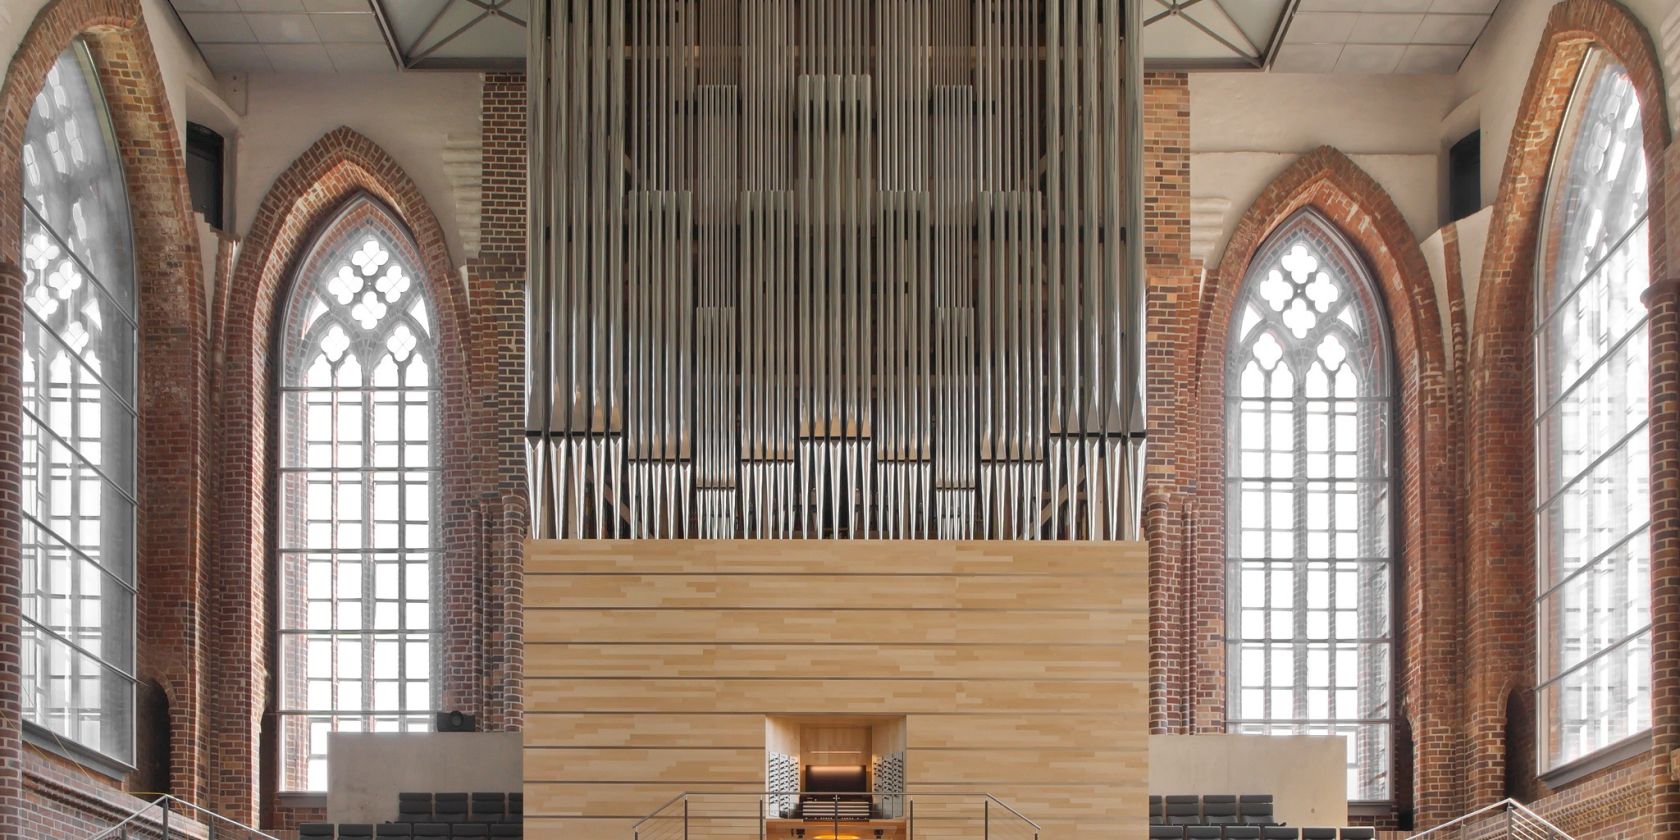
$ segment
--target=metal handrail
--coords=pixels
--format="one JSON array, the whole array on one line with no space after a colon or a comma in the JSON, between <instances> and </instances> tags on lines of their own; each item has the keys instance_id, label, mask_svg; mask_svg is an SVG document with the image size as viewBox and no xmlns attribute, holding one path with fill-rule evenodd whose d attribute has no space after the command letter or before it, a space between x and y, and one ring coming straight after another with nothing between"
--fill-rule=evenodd
<instances>
[{"instance_id":1,"label":"metal handrail","mask_svg":"<svg viewBox=\"0 0 1680 840\"><path fill-rule=\"evenodd\" d=\"M207 815L211 821L209 824L214 837L214 823L219 822L229 824L246 833L267 840L281 840L278 837L172 795L164 794L136 810L123 820L91 836L86 840L105 840L156 809L161 811L161 823L158 827L164 840L169 840L170 834L169 816L172 812L171 805L177 805L195 814Z\"/></svg>"},{"instance_id":2,"label":"metal handrail","mask_svg":"<svg viewBox=\"0 0 1680 840\"><path fill-rule=\"evenodd\" d=\"M995 804L1031 827L1035 831L1042 831L1042 827L1013 807L989 793L980 791L968 792L953 792L949 791L931 792L877 791L871 790L852 793L830 794L836 796L896 797L900 799L933 798L937 797L982 799ZM767 799L772 797L795 796L809 797L814 794L801 791L773 790L763 791L742 789L738 790L686 791L678 794L641 819L631 827L632 832L638 831L645 823L658 817L667 809L679 802L694 796L750 796Z\"/></svg>"},{"instance_id":3,"label":"metal handrail","mask_svg":"<svg viewBox=\"0 0 1680 840\"><path fill-rule=\"evenodd\" d=\"M1520 802L1511 798L1506 798L1470 812L1447 822L1410 836L1407 840L1418 840L1470 822L1483 817L1500 812L1520 814L1539 823L1544 827L1565 840L1571 840L1571 835Z\"/></svg>"}]
</instances>

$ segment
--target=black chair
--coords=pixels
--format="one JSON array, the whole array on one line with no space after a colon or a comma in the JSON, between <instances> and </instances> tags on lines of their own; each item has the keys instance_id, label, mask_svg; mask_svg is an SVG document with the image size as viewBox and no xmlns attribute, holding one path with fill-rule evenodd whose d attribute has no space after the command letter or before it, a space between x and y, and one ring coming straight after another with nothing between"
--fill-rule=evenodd
<instances>
[{"instance_id":1,"label":"black chair","mask_svg":"<svg viewBox=\"0 0 1680 840\"><path fill-rule=\"evenodd\" d=\"M1297 828L1280 825L1261 826L1261 834L1262 840L1298 840L1299 832Z\"/></svg>"},{"instance_id":2,"label":"black chair","mask_svg":"<svg viewBox=\"0 0 1680 840\"><path fill-rule=\"evenodd\" d=\"M1185 827L1186 840L1223 840L1221 826L1194 825Z\"/></svg>"},{"instance_id":3,"label":"black chair","mask_svg":"<svg viewBox=\"0 0 1680 840\"><path fill-rule=\"evenodd\" d=\"M498 792L475 792L470 795L471 811L471 819L475 822L500 822L506 817L506 804L507 794Z\"/></svg>"},{"instance_id":4,"label":"black chair","mask_svg":"<svg viewBox=\"0 0 1680 840\"><path fill-rule=\"evenodd\" d=\"M327 823L300 823L299 828L299 840L332 840L334 836L334 825Z\"/></svg>"},{"instance_id":5,"label":"black chair","mask_svg":"<svg viewBox=\"0 0 1680 840\"><path fill-rule=\"evenodd\" d=\"M489 825L484 823L461 823L452 825L452 838L466 838L470 840L476 840L489 837Z\"/></svg>"},{"instance_id":6,"label":"black chair","mask_svg":"<svg viewBox=\"0 0 1680 840\"><path fill-rule=\"evenodd\" d=\"M499 823L490 825L490 837L495 838L513 838L513 840L520 840L523 836L523 827L522 823Z\"/></svg>"},{"instance_id":7,"label":"black chair","mask_svg":"<svg viewBox=\"0 0 1680 840\"><path fill-rule=\"evenodd\" d=\"M1239 823L1238 812L1238 805L1235 801L1223 802L1214 802L1211 797L1204 800L1203 807L1204 823L1211 825L1234 825Z\"/></svg>"},{"instance_id":8,"label":"black chair","mask_svg":"<svg viewBox=\"0 0 1680 840\"><path fill-rule=\"evenodd\" d=\"M1374 828L1368 827L1343 827L1340 832L1341 840L1374 840L1375 836L1375 832Z\"/></svg>"},{"instance_id":9,"label":"black chair","mask_svg":"<svg viewBox=\"0 0 1680 840\"><path fill-rule=\"evenodd\" d=\"M1193 795L1170 795L1165 798L1166 820L1167 825L1182 826L1196 825L1201 823L1200 799Z\"/></svg>"},{"instance_id":10,"label":"black chair","mask_svg":"<svg viewBox=\"0 0 1680 840\"><path fill-rule=\"evenodd\" d=\"M433 807L432 794L428 792L403 792L398 794L398 820L406 822L430 822L432 818L432 811Z\"/></svg>"},{"instance_id":11,"label":"black chair","mask_svg":"<svg viewBox=\"0 0 1680 840\"><path fill-rule=\"evenodd\" d=\"M375 837L379 840L408 840L413 837L413 828L410 823L402 822L387 822L375 826Z\"/></svg>"},{"instance_id":12,"label":"black chair","mask_svg":"<svg viewBox=\"0 0 1680 840\"><path fill-rule=\"evenodd\" d=\"M1270 795L1261 796L1242 796L1238 803L1239 823L1246 825L1266 825L1276 823L1272 799Z\"/></svg>"},{"instance_id":13,"label":"black chair","mask_svg":"<svg viewBox=\"0 0 1680 840\"><path fill-rule=\"evenodd\" d=\"M1337 840L1338 831L1334 828L1312 827L1302 827L1300 835L1301 840Z\"/></svg>"},{"instance_id":14,"label":"black chair","mask_svg":"<svg viewBox=\"0 0 1680 840\"><path fill-rule=\"evenodd\" d=\"M1211 794L1202 796L1202 804L1233 804L1237 802L1239 798L1235 795L1223 794Z\"/></svg>"},{"instance_id":15,"label":"black chair","mask_svg":"<svg viewBox=\"0 0 1680 840\"><path fill-rule=\"evenodd\" d=\"M433 797L433 814L435 822L453 823L466 821L469 813L469 798L466 792L452 793L436 793Z\"/></svg>"},{"instance_id":16,"label":"black chair","mask_svg":"<svg viewBox=\"0 0 1680 840\"><path fill-rule=\"evenodd\" d=\"M522 818L523 812L523 795L521 791L507 794L507 813L510 819L518 820Z\"/></svg>"},{"instance_id":17,"label":"black chair","mask_svg":"<svg viewBox=\"0 0 1680 840\"><path fill-rule=\"evenodd\" d=\"M1261 840L1261 828L1257 826L1227 825L1224 829L1224 840Z\"/></svg>"},{"instance_id":18,"label":"black chair","mask_svg":"<svg viewBox=\"0 0 1680 840\"><path fill-rule=\"evenodd\" d=\"M1184 828L1180 826L1156 825L1151 825L1149 831L1149 840L1183 840L1184 836Z\"/></svg>"},{"instance_id":19,"label":"black chair","mask_svg":"<svg viewBox=\"0 0 1680 840\"><path fill-rule=\"evenodd\" d=\"M1165 806L1163 797L1158 795L1149 795L1149 807L1150 823L1153 825L1161 825L1165 824Z\"/></svg>"},{"instance_id":20,"label":"black chair","mask_svg":"<svg viewBox=\"0 0 1680 840\"><path fill-rule=\"evenodd\" d=\"M417 839L422 838L449 838L449 824L433 822L413 823L413 837Z\"/></svg>"},{"instance_id":21,"label":"black chair","mask_svg":"<svg viewBox=\"0 0 1680 840\"><path fill-rule=\"evenodd\" d=\"M361 823L346 823L338 825L338 840L371 840L373 836L373 825Z\"/></svg>"}]
</instances>

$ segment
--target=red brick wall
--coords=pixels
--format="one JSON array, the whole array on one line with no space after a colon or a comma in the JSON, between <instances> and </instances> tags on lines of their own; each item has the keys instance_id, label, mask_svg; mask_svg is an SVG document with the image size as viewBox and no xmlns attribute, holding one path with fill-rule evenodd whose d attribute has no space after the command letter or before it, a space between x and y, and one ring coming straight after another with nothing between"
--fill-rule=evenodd
<instances>
[{"instance_id":1,"label":"red brick wall","mask_svg":"<svg viewBox=\"0 0 1680 840\"><path fill-rule=\"evenodd\" d=\"M1196 671L1185 654L1192 642L1192 614L1186 599L1195 589L1184 578L1194 567L1186 556L1195 529L1189 518L1189 502L1194 490L1193 459L1183 457L1190 430L1189 378L1149 375L1146 382L1149 428L1144 528L1150 546L1151 660L1150 727L1156 733L1188 732L1189 704L1196 685ZM1145 175L1145 255L1149 281L1146 320L1146 363L1148 371L1169 371L1189 357L1195 324L1194 304L1200 279L1198 266L1189 257L1189 136L1190 104L1188 78L1184 73L1150 73L1144 88Z\"/></svg>"},{"instance_id":2,"label":"red brick wall","mask_svg":"<svg viewBox=\"0 0 1680 840\"><path fill-rule=\"evenodd\" d=\"M1627 69L1641 100L1647 158L1653 174L1650 198L1653 279L1668 278L1663 164L1670 137L1660 74L1649 35L1626 9L1612 0L1567 0L1551 10L1521 101L1494 208L1467 351L1465 408L1466 498L1464 787L1468 806L1483 805L1504 796L1508 727L1521 745L1534 743L1532 718L1507 726L1505 712L1510 691L1532 692L1534 685L1534 461L1532 431L1533 367L1531 331L1538 240L1546 182L1563 117L1588 47L1604 48ZM1657 608L1653 658L1656 756L1601 772L1553 794L1535 780L1541 811L1607 796L1614 806L1579 809L1571 828L1589 836L1624 836L1622 826L1645 826L1660 837L1680 833L1680 799L1666 770L1666 752L1680 742L1680 681L1670 676L1680 664L1680 579L1671 536L1680 528L1680 487L1672 482L1652 484L1653 602ZM1661 422L1666 382L1653 355L1651 450L1654 482L1680 460L1680 440ZM1650 340L1656 353L1665 330L1654 306ZM1627 774L1644 775L1649 784L1626 784Z\"/></svg>"},{"instance_id":3,"label":"red brick wall","mask_svg":"<svg viewBox=\"0 0 1680 840\"><path fill-rule=\"evenodd\" d=\"M86 39L109 109L132 212L140 306L139 451L138 573L146 583L138 600L138 677L159 682L169 694L172 792L192 802L203 799L208 770L202 724L206 661L201 637L207 580L204 573L206 519L208 338L198 236L191 220L181 148L138 0L54 0L40 11L10 61L0 93L0 208L0 305L0 513L0 693L0 836L64 836L59 829L86 820L97 822L139 803L120 792L123 782L90 775L20 744L18 681L18 450L22 275L17 269L21 219L19 153L29 110L51 64L78 36ZM42 790L77 791L54 797Z\"/></svg>"},{"instance_id":4,"label":"red brick wall","mask_svg":"<svg viewBox=\"0 0 1680 840\"><path fill-rule=\"evenodd\" d=\"M218 791L218 808L237 818L256 815L261 802L268 822L291 822L264 779L260 752L250 748L274 722L269 719L274 626L263 608L275 576L266 550L272 506L271 472L274 461L268 421L272 346L283 299L306 251L345 204L366 195L380 202L415 240L417 263L436 311L443 398L440 420L444 557L436 616L442 633L441 706L499 720L503 712L489 707L486 657L506 633L489 619L509 612L500 603L507 588L490 569L484 531L485 426L474 421L478 385L470 370L478 335L460 274L451 268L441 229L413 182L382 149L352 130L339 128L322 137L278 178L261 204L225 294L226 321L218 325L218 345L225 355L217 383L220 425L223 435L219 521L225 586L219 614L227 626L220 638L227 690L217 733L224 784Z\"/></svg>"},{"instance_id":5,"label":"red brick wall","mask_svg":"<svg viewBox=\"0 0 1680 840\"><path fill-rule=\"evenodd\" d=\"M1303 208L1317 212L1348 239L1375 279L1391 321L1400 425L1398 517L1400 521L1395 584L1405 595L1395 621L1400 666L1395 688L1396 700L1418 743L1416 771L1393 782L1398 806L1378 824L1395 824L1408 801L1450 815L1454 811L1450 735L1455 717L1455 614L1457 595L1453 517L1456 492L1447 445L1454 402L1434 288L1416 239L1384 189L1342 154L1326 146L1300 158L1273 182L1240 219L1219 263L1199 284L1187 273L1165 288L1152 288L1152 341L1159 334L1169 345L1151 349L1151 500L1171 499L1153 506L1152 547L1164 591L1152 591L1152 602L1167 613L1155 622L1172 630L1157 648L1169 650L1178 661L1156 656L1157 697L1167 698L1152 720L1158 731L1221 732L1225 728L1224 371L1230 316L1250 260L1273 230ZM1404 771L1413 762L1399 759L1396 770Z\"/></svg>"}]
</instances>

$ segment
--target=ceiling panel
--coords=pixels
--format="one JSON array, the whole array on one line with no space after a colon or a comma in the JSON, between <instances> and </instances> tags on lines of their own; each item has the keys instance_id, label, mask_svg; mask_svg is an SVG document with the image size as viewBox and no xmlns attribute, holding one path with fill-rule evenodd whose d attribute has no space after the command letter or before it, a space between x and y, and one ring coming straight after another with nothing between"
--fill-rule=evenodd
<instances>
[{"instance_id":1,"label":"ceiling panel","mask_svg":"<svg viewBox=\"0 0 1680 840\"><path fill-rule=\"evenodd\" d=\"M1480 36L1497 4L1497 0L1300 0L1297 9L1283 24L1286 33L1270 60L1271 69L1281 72L1360 74L1450 74L1457 71L1469 49Z\"/></svg>"},{"instance_id":2,"label":"ceiling panel","mask_svg":"<svg viewBox=\"0 0 1680 840\"><path fill-rule=\"evenodd\" d=\"M1144 52L1152 69L1269 69L1279 72L1368 74L1383 73L1445 74L1455 72L1485 27L1499 0L1145 0ZM214 70L221 73L306 72L362 73L403 69L517 69L522 66L531 0L170 0L176 12Z\"/></svg>"},{"instance_id":3,"label":"ceiling panel","mask_svg":"<svg viewBox=\"0 0 1680 840\"><path fill-rule=\"evenodd\" d=\"M379 72L398 68L374 7L366 0L172 0L182 23L198 45L207 63L217 74Z\"/></svg>"}]
</instances>

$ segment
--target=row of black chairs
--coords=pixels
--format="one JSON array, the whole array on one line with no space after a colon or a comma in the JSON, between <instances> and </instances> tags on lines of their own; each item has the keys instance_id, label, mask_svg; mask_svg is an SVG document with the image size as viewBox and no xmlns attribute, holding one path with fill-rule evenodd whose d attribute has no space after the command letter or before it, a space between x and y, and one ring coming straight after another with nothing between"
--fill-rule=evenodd
<instances>
[{"instance_id":1,"label":"row of black chairs","mask_svg":"<svg viewBox=\"0 0 1680 840\"><path fill-rule=\"evenodd\" d=\"M523 793L479 792L470 793L450 792L403 792L398 795L398 822L421 823L481 823L518 822L523 819Z\"/></svg>"},{"instance_id":2,"label":"row of black chairs","mask_svg":"<svg viewBox=\"0 0 1680 840\"><path fill-rule=\"evenodd\" d=\"M430 823L387 822L379 824L351 823L338 824L322 823L305 823L300 825L299 840L518 840L524 836L522 823Z\"/></svg>"},{"instance_id":3,"label":"row of black chairs","mask_svg":"<svg viewBox=\"0 0 1680 840\"><path fill-rule=\"evenodd\" d=\"M1150 795L1150 824L1154 826L1273 826L1281 824L1275 820L1273 795L1266 794L1223 795Z\"/></svg>"},{"instance_id":4,"label":"row of black chairs","mask_svg":"<svg viewBox=\"0 0 1680 840\"><path fill-rule=\"evenodd\" d=\"M1150 840L1375 840L1375 830L1368 827L1329 828L1309 827L1299 828L1281 825L1256 826L1250 825L1207 825L1173 826L1151 825L1149 836Z\"/></svg>"}]
</instances>

